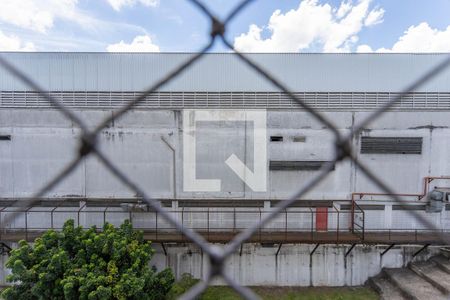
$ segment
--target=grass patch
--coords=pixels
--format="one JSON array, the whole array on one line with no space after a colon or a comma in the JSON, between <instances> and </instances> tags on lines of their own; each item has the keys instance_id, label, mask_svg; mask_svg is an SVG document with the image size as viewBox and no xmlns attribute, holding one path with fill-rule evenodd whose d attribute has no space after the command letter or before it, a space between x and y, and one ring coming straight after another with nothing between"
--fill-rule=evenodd
<instances>
[{"instance_id":1,"label":"grass patch","mask_svg":"<svg viewBox=\"0 0 450 300\"><path fill-rule=\"evenodd\" d=\"M306 299L323 300L372 300L379 299L378 294L368 287L254 287L253 290L265 300L302 300Z\"/></svg>"},{"instance_id":2,"label":"grass patch","mask_svg":"<svg viewBox=\"0 0 450 300\"><path fill-rule=\"evenodd\" d=\"M264 300L323 300L375 300L380 298L372 289L365 287L251 287L251 289L259 295ZM200 300L229 300L242 299L239 295L230 288L226 286L211 286L201 295ZM181 280L175 283L171 291L168 296L168 300L176 299L199 281L188 274L184 274Z\"/></svg>"}]
</instances>

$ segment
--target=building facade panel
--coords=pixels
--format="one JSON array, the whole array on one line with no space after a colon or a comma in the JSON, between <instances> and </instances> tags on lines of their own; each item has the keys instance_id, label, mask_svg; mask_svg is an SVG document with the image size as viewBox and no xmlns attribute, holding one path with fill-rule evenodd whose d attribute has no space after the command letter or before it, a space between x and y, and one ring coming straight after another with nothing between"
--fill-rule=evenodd
<instances>
[{"instance_id":1,"label":"building facade panel","mask_svg":"<svg viewBox=\"0 0 450 300\"><path fill-rule=\"evenodd\" d=\"M250 59L260 65L294 92L399 92L411 82L418 78L445 58L445 54L273 54L246 54ZM33 78L45 89L51 91L141 91L160 80L179 65L193 56L193 54L171 53L122 54L116 53L3 53L2 56ZM189 69L163 87L161 91L208 92L226 92L247 91L270 92L279 91L273 85L249 68L234 55L226 53L207 54ZM418 92L447 92L450 81L450 70L446 69L432 81L417 89ZM2 69L0 73L0 90L9 91L31 91Z\"/></svg>"}]
</instances>

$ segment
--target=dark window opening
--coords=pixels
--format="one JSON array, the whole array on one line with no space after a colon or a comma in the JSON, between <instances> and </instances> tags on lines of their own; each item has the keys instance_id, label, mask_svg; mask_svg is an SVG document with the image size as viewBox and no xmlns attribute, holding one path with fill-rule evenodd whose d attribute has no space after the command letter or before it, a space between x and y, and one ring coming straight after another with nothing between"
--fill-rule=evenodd
<instances>
[{"instance_id":1,"label":"dark window opening","mask_svg":"<svg viewBox=\"0 0 450 300\"><path fill-rule=\"evenodd\" d=\"M361 137L361 154L421 154L422 148L422 137Z\"/></svg>"},{"instance_id":2,"label":"dark window opening","mask_svg":"<svg viewBox=\"0 0 450 300\"><path fill-rule=\"evenodd\" d=\"M291 207L325 207L332 208L333 206L333 201L329 200L297 200L288 206ZM279 204L281 202L286 200L270 200L271 206L272 207Z\"/></svg>"},{"instance_id":3,"label":"dark window opening","mask_svg":"<svg viewBox=\"0 0 450 300\"><path fill-rule=\"evenodd\" d=\"M424 205L392 205L392 210L425 210L426 208L426 206Z\"/></svg>"},{"instance_id":4,"label":"dark window opening","mask_svg":"<svg viewBox=\"0 0 450 300\"><path fill-rule=\"evenodd\" d=\"M293 142L306 142L306 137L304 136L294 136L293 138Z\"/></svg>"},{"instance_id":5,"label":"dark window opening","mask_svg":"<svg viewBox=\"0 0 450 300\"><path fill-rule=\"evenodd\" d=\"M271 142L282 142L283 140L283 136L271 136L270 139Z\"/></svg>"},{"instance_id":6,"label":"dark window opening","mask_svg":"<svg viewBox=\"0 0 450 300\"><path fill-rule=\"evenodd\" d=\"M375 205L369 204L371 205L359 205L360 208L365 211L366 210L383 210L385 209L385 205ZM352 205L350 204L342 204L341 206L340 204L340 209L343 210L350 210L352 209ZM357 210L356 210L357 212L359 211Z\"/></svg>"},{"instance_id":7,"label":"dark window opening","mask_svg":"<svg viewBox=\"0 0 450 300\"><path fill-rule=\"evenodd\" d=\"M332 162L328 161L270 161L269 165L269 169L271 170L278 171L314 171L318 170L327 165L332 164ZM334 169L334 164L332 169L333 171Z\"/></svg>"},{"instance_id":8,"label":"dark window opening","mask_svg":"<svg viewBox=\"0 0 450 300\"><path fill-rule=\"evenodd\" d=\"M11 140L11 135L0 135L0 140L8 141Z\"/></svg>"}]
</instances>

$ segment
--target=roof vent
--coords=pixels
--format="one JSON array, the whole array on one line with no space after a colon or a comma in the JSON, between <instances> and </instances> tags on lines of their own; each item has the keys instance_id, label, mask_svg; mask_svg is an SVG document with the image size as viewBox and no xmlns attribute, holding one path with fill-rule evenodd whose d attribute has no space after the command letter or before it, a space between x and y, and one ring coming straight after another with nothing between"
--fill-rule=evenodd
<instances>
[{"instance_id":1,"label":"roof vent","mask_svg":"<svg viewBox=\"0 0 450 300\"><path fill-rule=\"evenodd\" d=\"M422 148L422 137L361 137L361 154L421 154Z\"/></svg>"}]
</instances>

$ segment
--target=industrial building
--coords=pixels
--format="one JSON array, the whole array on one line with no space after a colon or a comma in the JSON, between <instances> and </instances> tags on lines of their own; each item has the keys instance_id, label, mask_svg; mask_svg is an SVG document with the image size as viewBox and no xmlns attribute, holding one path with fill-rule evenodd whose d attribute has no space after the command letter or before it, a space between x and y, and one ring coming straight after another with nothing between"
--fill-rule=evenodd
<instances>
[{"instance_id":1,"label":"industrial building","mask_svg":"<svg viewBox=\"0 0 450 300\"><path fill-rule=\"evenodd\" d=\"M241 62L235 54L208 54L156 92L148 95L122 117L115 119L100 133L98 147L134 182L187 226L200 232L211 242L226 243L239 231L258 221L278 203L287 199L333 159L335 141L332 132L286 94ZM356 158L391 187L404 202L393 202L391 195L386 195L349 160L339 162L322 182L264 227L230 260L229 267L235 279L245 285L359 285L386 266L401 266L414 256L432 252L432 246L443 244L438 234L450 230L448 193L450 185L450 68L418 89L408 94L352 139L352 147ZM119 224L127 218L159 247L156 264L172 266L178 276L187 271L201 278L206 267L202 253L122 183L110 173L96 157L88 156L69 176L31 207L20 207L20 201L26 200L48 182L78 154L80 129L38 93L4 69L0 71L0 219L16 211L21 212L7 224L2 223L0 239L7 246L21 238L32 239L48 228L60 228L66 218L74 218L82 226L101 225L105 222ZM341 134L347 134L368 116L401 92L406 85L440 62L445 54L248 54L252 59L318 112L332 122ZM34 80L63 105L69 108L92 129L193 55L182 53L1 53L3 57ZM253 188L226 163L233 154L251 171L260 163L266 183L259 189ZM264 117L264 145L255 141L256 123L236 118L244 112L256 112ZM215 190L187 188L185 171L189 166L197 179L221 182ZM193 127L195 131L193 165L186 162L186 141ZM206 112L217 119L195 120L197 112ZM266 154L262 163L254 158L262 153ZM418 215L432 223L432 228L420 220ZM259 273L256 265L265 267L268 272ZM289 269L292 264L300 266L295 271Z\"/></svg>"}]
</instances>

